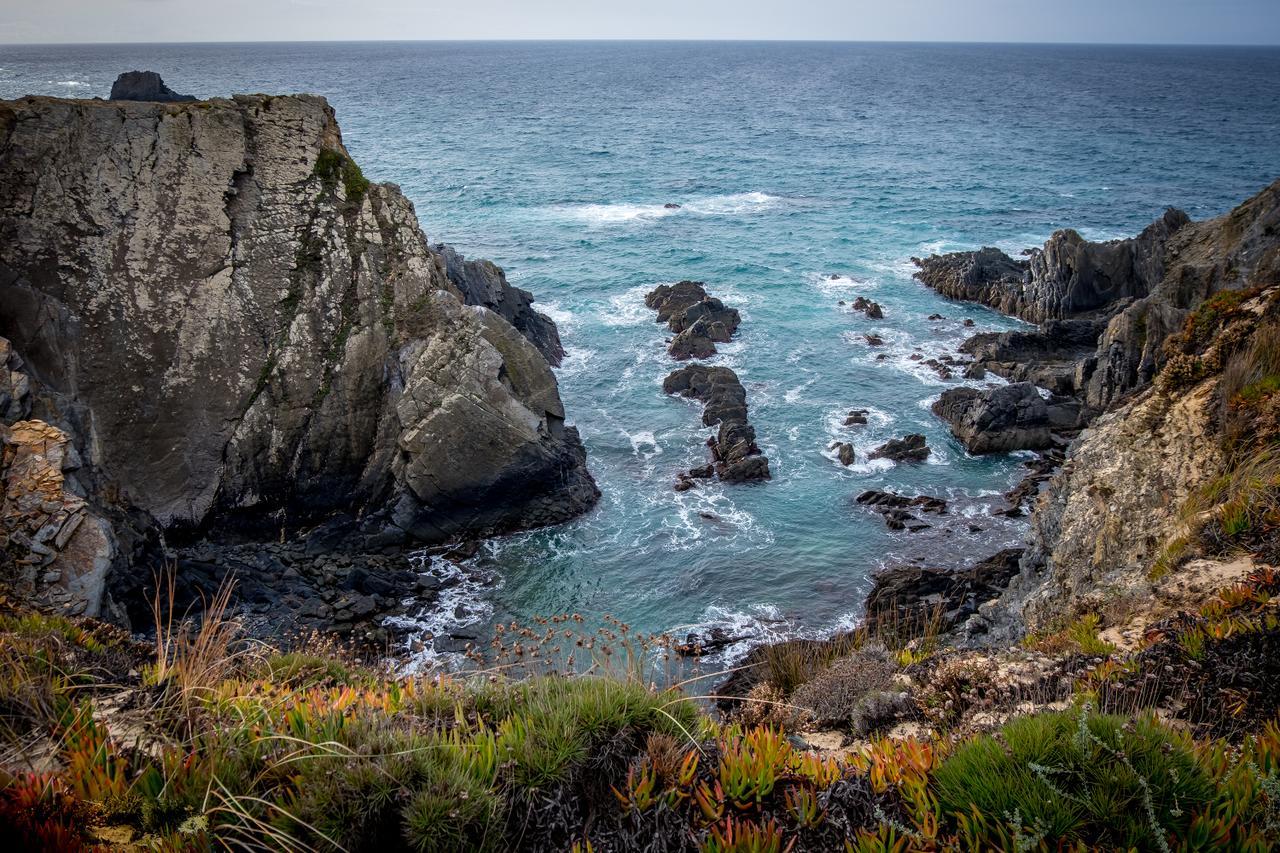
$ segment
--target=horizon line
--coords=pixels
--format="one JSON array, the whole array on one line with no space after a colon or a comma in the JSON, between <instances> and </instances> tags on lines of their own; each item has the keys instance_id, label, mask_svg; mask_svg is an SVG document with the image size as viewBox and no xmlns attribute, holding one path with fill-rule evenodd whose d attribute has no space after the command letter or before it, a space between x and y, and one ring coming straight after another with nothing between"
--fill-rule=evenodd
<instances>
[{"instance_id":1,"label":"horizon line","mask_svg":"<svg viewBox=\"0 0 1280 853\"><path fill-rule=\"evenodd\" d=\"M1135 47L1280 48L1280 42L1264 43L1165 41L1058 41L887 39L842 39L808 38L779 39L763 38L719 38L607 37L584 38L527 38L523 37L487 38L407 39L392 38L336 39L267 39L176 41L155 40L143 41L96 41L62 42L54 41L0 42L0 47L120 47L289 44L306 45L349 44L576 44L625 43L707 44L871 44L922 45Z\"/></svg>"}]
</instances>

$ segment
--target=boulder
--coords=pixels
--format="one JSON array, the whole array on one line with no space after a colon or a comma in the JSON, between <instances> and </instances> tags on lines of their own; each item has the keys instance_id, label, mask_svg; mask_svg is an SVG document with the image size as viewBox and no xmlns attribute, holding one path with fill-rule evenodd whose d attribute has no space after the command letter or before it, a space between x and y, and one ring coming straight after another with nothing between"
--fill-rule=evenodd
<instances>
[{"instance_id":1,"label":"boulder","mask_svg":"<svg viewBox=\"0 0 1280 853\"><path fill-rule=\"evenodd\" d=\"M869 459L888 459L898 462L923 462L929 455L931 451L927 445L925 437L920 434L909 434L900 439L892 439L874 450L869 455Z\"/></svg>"},{"instance_id":2,"label":"boulder","mask_svg":"<svg viewBox=\"0 0 1280 853\"><path fill-rule=\"evenodd\" d=\"M986 390L964 387L947 390L933 406L932 411L949 424L952 432L965 446L970 454L979 454L1029 449L1036 450L1052 446L1054 442L1048 406L1036 388L1029 383L1016 383Z\"/></svg>"}]
</instances>

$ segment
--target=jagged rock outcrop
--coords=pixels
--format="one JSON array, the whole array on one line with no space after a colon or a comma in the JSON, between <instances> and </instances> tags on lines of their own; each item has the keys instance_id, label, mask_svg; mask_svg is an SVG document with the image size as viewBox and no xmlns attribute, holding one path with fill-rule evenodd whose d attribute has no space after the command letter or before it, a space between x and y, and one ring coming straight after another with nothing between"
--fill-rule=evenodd
<instances>
[{"instance_id":1,"label":"jagged rock outcrop","mask_svg":"<svg viewBox=\"0 0 1280 853\"><path fill-rule=\"evenodd\" d=\"M894 438L867 454L869 459L886 459L898 462L924 462L932 451L927 445L925 437L921 434L909 434L900 439Z\"/></svg>"},{"instance_id":2,"label":"jagged rock outcrop","mask_svg":"<svg viewBox=\"0 0 1280 853\"><path fill-rule=\"evenodd\" d=\"M132 71L120 74L114 82L109 96L109 100L120 100L162 102L188 102L197 100L194 96L178 94L166 86L158 73L150 71Z\"/></svg>"},{"instance_id":3,"label":"jagged rock outcrop","mask_svg":"<svg viewBox=\"0 0 1280 853\"><path fill-rule=\"evenodd\" d=\"M468 260L452 247L445 244L435 244L431 250L443 258L448 277L461 294L466 304L482 306L498 314L526 337L552 366L559 366L565 354L555 322L532 307L535 298L530 292L510 285L502 269L488 260Z\"/></svg>"},{"instance_id":4,"label":"jagged rock outcrop","mask_svg":"<svg viewBox=\"0 0 1280 853\"><path fill-rule=\"evenodd\" d=\"M1090 319L1050 320L1034 331L1012 331L1000 333L981 333L972 336L961 345L960 351L973 357L974 361L966 370L977 375L969 378L983 378L988 371L1013 382L1030 382L1059 396L1077 396L1085 390L1077 384L1081 363L1093 355L1106 323Z\"/></svg>"},{"instance_id":5,"label":"jagged rock outcrop","mask_svg":"<svg viewBox=\"0 0 1280 853\"><path fill-rule=\"evenodd\" d=\"M1028 250L1028 261L1017 261L992 248L914 260L920 268L915 277L948 297L978 302L1043 326L1030 363L1020 368L1008 365L1010 350L1031 345L1031 338L1010 338L996 344L1003 352L981 352L993 340L988 336L967 346L981 366L1013 380L1030 380L1061 394L1070 388L1091 413L1102 412L1127 395L1149 384L1164 363L1163 342L1180 328L1189 310L1216 291L1242 288L1246 281L1275 281L1280 272L1280 180L1224 216L1193 223L1183 212L1170 209L1135 238L1101 243L1086 241L1073 231L1059 231L1040 249ZM1099 330L1093 348L1086 345L1096 326Z\"/></svg>"},{"instance_id":6,"label":"jagged rock outcrop","mask_svg":"<svg viewBox=\"0 0 1280 853\"><path fill-rule=\"evenodd\" d=\"M770 479L767 459L756 444L754 428L747 421L746 392L734 371L725 367L713 367L695 364L679 368L666 377L663 384L663 392L700 400L705 404L702 419L706 426L719 426L718 433L707 442L711 450L716 474L727 483Z\"/></svg>"},{"instance_id":7,"label":"jagged rock outcrop","mask_svg":"<svg viewBox=\"0 0 1280 853\"><path fill-rule=\"evenodd\" d=\"M952 432L965 446L970 454L979 454L1029 449L1038 450L1053 445L1049 407L1033 385L1023 382L983 390L967 387L948 389L932 407L932 412L950 424Z\"/></svg>"},{"instance_id":8,"label":"jagged rock outcrop","mask_svg":"<svg viewBox=\"0 0 1280 853\"><path fill-rule=\"evenodd\" d=\"M1118 300L1145 296L1163 278L1165 249L1170 237L1190 221L1185 213L1171 208L1136 238L1099 243L1088 241L1069 228L1054 233L1041 249L1028 250L1026 262L1012 259L999 250L989 247L973 252L962 252L913 260L920 269L914 277L951 298L980 302L1005 313L1036 323L1073 316L1110 306Z\"/></svg>"},{"instance_id":9,"label":"jagged rock outcrop","mask_svg":"<svg viewBox=\"0 0 1280 853\"><path fill-rule=\"evenodd\" d=\"M955 626L977 613L979 606L997 596L1018 572L1022 549L1006 549L964 570L950 570L913 566L904 566L882 572L875 577L873 588L867 599L865 625L873 632L879 627L916 633L933 624L943 631Z\"/></svg>"},{"instance_id":10,"label":"jagged rock outcrop","mask_svg":"<svg viewBox=\"0 0 1280 853\"><path fill-rule=\"evenodd\" d=\"M658 322L666 322L671 331L676 333L669 346L669 352L675 359L706 358L716 353L715 342L724 343L730 341L740 322L740 315L736 309L726 308L720 300L707 294L702 283L685 280L673 285L660 285L644 297L646 305L656 310Z\"/></svg>"},{"instance_id":11,"label":"jagged rock outcrop","mask_svg":"<svg viewBox=\"0 0 1280 853\"><path fill-rule=\"evenodd\" d=\"M0 328L27 363L31 414L68 433L84 465L78 476L89 502L139 510L168 533L230 531L259 536L332 521L343 526L342 546L355 549L427 542L561 522L587 509L598 497L576 430L567 426L551 367L529 339L495 311L467 305L442 256L430 251L410 204L394 185L369 183L346 153L332 109L318 96L240 96L179 104L25 99L0 103Z\"/></svg>"},{"instance_id":12,"label":"jagged rock outcrop","mask_svg":"<svg viewBox=\"0 0 1280 853\"><path fill-rule=\"evenodd\" d=\"M894 530L909 530L917 532L930 526L913 513L915 508L923 512L942 515L947 513L948 502L944 499L926 495L906 496L883 490L867 490L857 496L856 503L874 510L882 515L888 528Z\"/></svg>"}]
</instances>

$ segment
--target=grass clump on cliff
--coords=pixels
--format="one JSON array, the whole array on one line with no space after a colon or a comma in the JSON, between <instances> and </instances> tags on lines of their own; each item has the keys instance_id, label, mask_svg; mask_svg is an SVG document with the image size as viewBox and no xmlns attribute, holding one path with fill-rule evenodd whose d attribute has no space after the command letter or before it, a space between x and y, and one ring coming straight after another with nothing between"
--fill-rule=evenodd
<instances>
[{"instance_id":1,"label":"grass clump on cliff","mask_svg":"<svg viewBox=\"0 0 1280 853\"><path fill-rule=\"evenodd\" d=\"M334 192L341 182L346 200L353 206L359 206L370 185L370 181L364 176L360 167L343 152L334 149L324 148L318 155L313 171L321 180L326 192Z\"/></svg>"}]
</instances>

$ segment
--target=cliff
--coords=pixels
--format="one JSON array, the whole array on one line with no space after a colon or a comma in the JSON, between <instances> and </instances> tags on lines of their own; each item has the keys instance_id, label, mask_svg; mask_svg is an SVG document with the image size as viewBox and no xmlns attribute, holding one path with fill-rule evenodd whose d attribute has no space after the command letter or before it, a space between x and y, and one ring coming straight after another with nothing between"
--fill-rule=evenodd
<instances>
[{"instance_id":1,"label":"cliff","mask_svg":"<svg viewBox=\"0 0 1280 853\"><path fill-rule=\"evenodd\" d=\"M576 430L568 426L548 358L559 351L553 323L529 309L530 296L507 286L500 270L430 249L409 202L394 185L368 182L346 151L331 107L317 96L238 96L193 103L132 103L28 98L0 105L0 330L23 363L26 403L5 415L44 421L70 437L68 487L106 518L135 520L142 531L112 545L117 570L137 559L139 543L158 532L173 542L193 533L277 537L309 526L327 524L340 547L368 550L560 523L591 507L598 495ZM470 287L480 272L487 286Z\"/></svg>"},{"instance_id":2,"label":"cliff","mask_svg":"<svg viewBox=\"0 0 1280 853\"><path fill-rule=\"evenodd\" d=\"M1095 413L1103 411L1128 394L1150 383L1164 363L1164 340L1178 330L1190 310L1216 291L1246 287L1248 282L1275 278L1280 270L1275 228L1280 224L1280 184L1275 183L1225 216L1194 223L1183 212L1170 209L1135 238L1100 243L1087 241L1071 230L1058 231L1039 249L1028 250L1026 261L1015 261L994 248L916 259L916 278L948 297L978 302L1042 326L1038 334L1014 333L973 345L986 367L1014 379L1037 378L1007 365L1034 354L1038 377L1053 375L1054 390L1076 394Z\"/></svg>"},{"instance_id":3,"label":"cliff","mask_svg":"<svg viewBox=\"0 0 1280 853\"><path fill-rule=\"evenodd\" d=\"M1057 630L1088 613L1118 633L1167 609L1159 602L1173 597L1170 587L1199 588L1208 577L1221 585L1246 574L1256 562L1275 563L1279 557L1273 540L1280 487L1274 461L1280 439L1274 394L1280 378L1280 185L1278 181L1224 216L1196 223L1170 211L1135 239L1094 245L1060 231L1013 276L985 250L921 261L919 278L949 295L970 298L1045 322L1038 331L977 336L964 346L989 368L1012 378L1029 378L1082 401L1088 426L1070 446L1065 463L1039 498L1020 574L998 602L990 602L967 628L984 643L1022 634ZM1067 246L1073 247L1074 261L1063 263Z\"/></svg>"}]
</instances>

